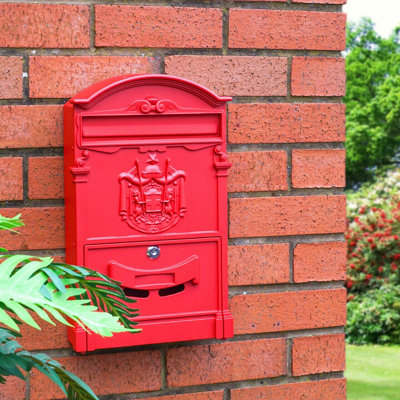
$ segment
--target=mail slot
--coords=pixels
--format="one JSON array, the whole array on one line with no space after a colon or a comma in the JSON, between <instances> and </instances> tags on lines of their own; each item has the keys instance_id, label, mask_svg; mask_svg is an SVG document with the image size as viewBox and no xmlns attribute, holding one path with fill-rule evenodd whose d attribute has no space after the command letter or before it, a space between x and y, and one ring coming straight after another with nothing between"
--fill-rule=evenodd
<instances>
[{"instance_id":1,"label":"mail slot","mask_svg":"<svg viewBox=\"0 0 400 400\"><path fill-rule=\"evenodd\" d=\"M82 265L105 274L120 282L125 294L136 299L140 315L136 319L142 332L134 334L117 334L110 339L86 332L78 326L69 329L68 336L75 350L81 352L107 348L210 338L225 338L233 336L233 321L228 308L227 259L227 172L230 166L226 153L226 103L231 98L219 96L200 85L181 78L164 75L138 75L115 77L88 87L67 102L64 107L65 194L66 222L66 262L73 264Z\"/></svg>"}]
</instances>

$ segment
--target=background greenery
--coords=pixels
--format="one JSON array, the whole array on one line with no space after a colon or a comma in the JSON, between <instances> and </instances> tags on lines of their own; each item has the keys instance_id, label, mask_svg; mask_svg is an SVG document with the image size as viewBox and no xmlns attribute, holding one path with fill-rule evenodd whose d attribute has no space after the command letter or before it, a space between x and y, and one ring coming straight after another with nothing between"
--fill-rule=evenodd
<instances>
[{"instance_id":1,"label":"background greenery","mask_svg":"<svg viewBox=\"0 0 400 400\"><path fill-rule=\"evenodd\" d=\"M377 172L394 163L399 152L400 138L400 28L397 28L389 39L382 38L375 32L372 21L364 18L358 25L349 24L347 31L347 44L346 67L347 80L345 101L346 107L346 172L348 188L357 187L360 183L373 180Z\"/></svg>"},{"instance_id":2,"label":"background greenery","mask_svg":"<svg viewBox=\"0 0 400 400\"><path fill-rule=\"evenodd\" d=\"M356 346L348 345L346 356L346 371L348 400L400 400L400 346Z\"/></svg>"}]
</instances>

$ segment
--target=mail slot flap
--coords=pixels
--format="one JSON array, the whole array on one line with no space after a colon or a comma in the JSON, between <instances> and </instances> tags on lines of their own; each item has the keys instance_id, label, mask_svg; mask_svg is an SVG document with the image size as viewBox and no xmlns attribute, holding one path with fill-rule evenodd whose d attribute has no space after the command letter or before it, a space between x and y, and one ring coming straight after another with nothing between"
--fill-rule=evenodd
<instances>
[{"instance_id":1,"label":"mail slot flap","mask_svg":"<svg viewBox=\"0 0 400 400\"><path fill-rule=\"evenodd\" d=\"M175 240L166 240L143 242L102 244L90 245L85 245L85 265L107 275L112 271L114 278L122 280L131 287L128 283L147 276L160 275L160 284L162 284L166 274L173 274L182 277L182 282L176 280L176 285L185 281L193 280L197 283L202 280L205 276L213 274L205 272L209 270L215 272L218 256L220 238L210 238ZM151 258L148 254L148 249L156 246L159 250L158 258Z\"/></svg>"},{"instance_id":2,"label":"mail slot flap","mask_svg":"<svg viewBox=\"0 0 400 400\"><path fill-rule=\"evenodd\" d=\"M120 146L148 142L150 140L160 143L174 139L180 139L185 142L203 141L205 139L220 139L221 135L220 126L221 113L213 113L215 114L176 115L178 114L152 115L114 115L82 116L82 132L81 145L86 147L89 146Z\"/></svg>"},{"instance_id":3,"label":"mail slot flap","mask_svg":"<svg viewBox=\"0 0 400 400\"><path fill-rule=\"evenodd\" d=\"M85 245L85 265L105 274L111 273L115 279L122 281L123 288L133 288L133 295L128 289L127 294L138 299L141 319L152 315L218 310L219 298L218 281L221 255L220 238L216 237L209 238L180 240L165 240L144 242L96 245ZM163 296L162 290L179 286L183 287L178 293L167 296ZM158 257L154 259L147 256L148 248L158 246L160 252Z\"/></svg>"},{"instance_id":4,"label":"mail slot flap","mask_svg":"<svg viewBox=\"0 0 400 400\"><path fill-rule=\"evenodd\" d=\"M199 283L200 267L199 257L197 255L193 255L188 258L172 266L158 269L142 269L128 266L112 260L108 264L108 275L112 278L120 282L125 287L145 289L161 289L179 285L191 281L196 284Z\"/></svg>"}]
</instances>

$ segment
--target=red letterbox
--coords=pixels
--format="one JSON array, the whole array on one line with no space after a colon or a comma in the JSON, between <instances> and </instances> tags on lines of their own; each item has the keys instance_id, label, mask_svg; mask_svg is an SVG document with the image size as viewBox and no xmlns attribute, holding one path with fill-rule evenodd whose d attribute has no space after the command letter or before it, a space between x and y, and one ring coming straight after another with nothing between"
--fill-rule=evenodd
<instances>
[{"instance_id":1,"label":"red letterbox","mask_svg":"<svg viewBox=\"0 0 400 400\"><path fill-rule=\"evenodd\" d=\"M230 166L226 154L226 102L231 98L218 96L204 87L184 79L165 75L118 76L91 86L68 101L64 108L65 156L66 259L68 263L87 266L120 281L126 294L139 300L133 305L140 310L137 319L142 332L135 334L118 334L111 338L103 338L76 327L69 329L69 338L76 350L82 352L96 349L209 338L227 338L233 335L233 322L228 307L227 258L227 171Z\"/></svg>"}]
</instances>

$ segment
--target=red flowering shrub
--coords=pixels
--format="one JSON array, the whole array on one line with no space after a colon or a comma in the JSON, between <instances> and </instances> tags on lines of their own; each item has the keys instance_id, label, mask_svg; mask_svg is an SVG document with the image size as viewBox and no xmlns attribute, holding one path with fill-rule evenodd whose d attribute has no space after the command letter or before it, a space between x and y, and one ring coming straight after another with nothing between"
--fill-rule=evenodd
<instances>
[{"instance_id":1,"label":"red flowering shrub","mask_svg":"<svg viewBox=\"0 0 400 400\"><path fill-rule=\"evenodd\" d=\"M363 293L370 289L380 287L385 283L400 284L400 170L389 172L386 177L377 183L361 190L354 196L349 195L348 208L348 226L345 236L348 246L348 278L346 283L349 293L349 301L358 293Z\"/></svg>"}]
</instances>

